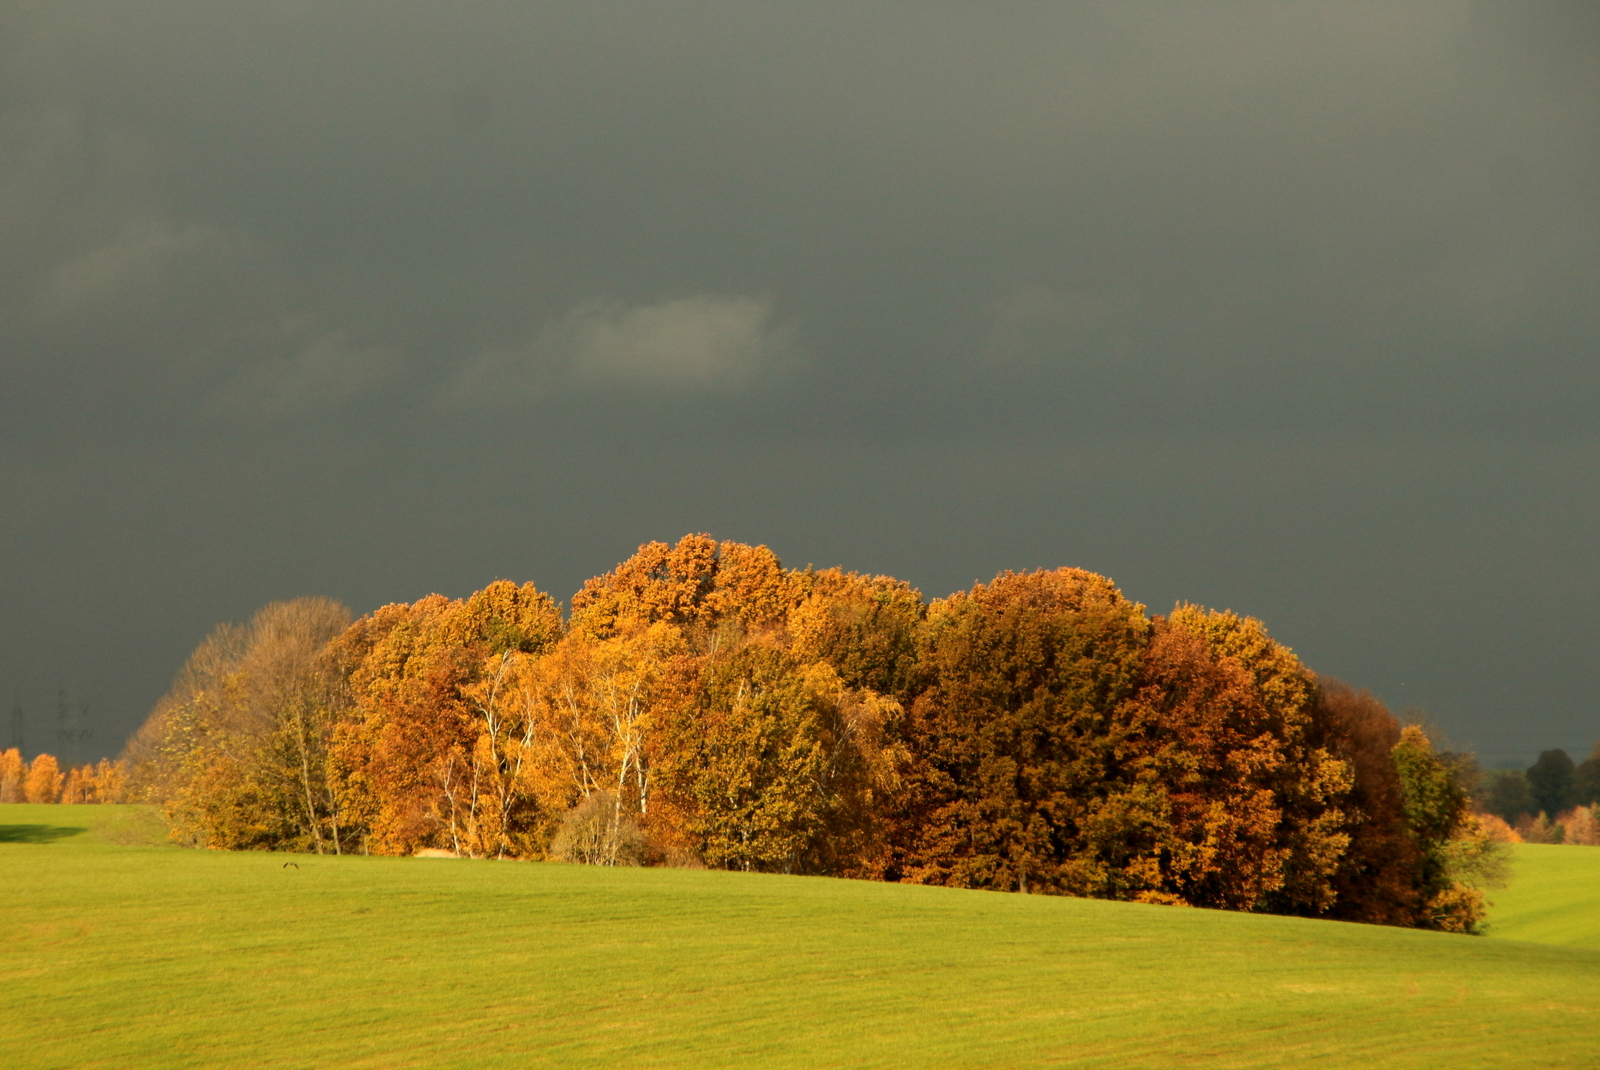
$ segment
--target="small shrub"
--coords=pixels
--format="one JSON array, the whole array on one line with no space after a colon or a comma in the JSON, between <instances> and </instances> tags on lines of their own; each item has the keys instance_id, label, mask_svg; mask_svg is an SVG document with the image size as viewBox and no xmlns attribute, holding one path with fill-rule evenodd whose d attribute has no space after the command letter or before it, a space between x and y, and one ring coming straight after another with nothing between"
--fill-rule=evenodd
<instances>
[{"instance_id":1,"label":"small shrub","mask_svg":"<svg viewBox=\"0 0 1600 1070\"><path fill-rule=\"evenodd\" d=\"M603 791L590 794L564 815L548 852L554 860L593 865L639 865L645 857L645 836L629 814L622 812L615 795Z\"/></svg>"},{"instance_id":2,"label":"small shrub","mask_svg":"<svg viewBox=\"0 0 1600 1070\"><path fill-rule=\"evenodd\" d=\"M1484 834L1493 842L1510 844L1523 842L1522 836L1509 824L1499 816L1485 813L1476 815Z\"/></svg>"}]
</instances>

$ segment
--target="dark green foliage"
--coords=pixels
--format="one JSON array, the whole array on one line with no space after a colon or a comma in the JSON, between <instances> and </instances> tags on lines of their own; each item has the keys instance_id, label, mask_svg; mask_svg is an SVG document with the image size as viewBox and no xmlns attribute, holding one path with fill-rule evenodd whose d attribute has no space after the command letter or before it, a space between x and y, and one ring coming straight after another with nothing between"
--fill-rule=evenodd
<instances>
[{"instance_id":1,"label":"dark green foliage","mask_svg":"<svg viewBox=\"0 0 1600 1070\"><path fill-rule=\"evenodd\" d=\"M1537 812L1538 808L1530 792L1526 776L1521 770L1498 770L1486 774L1487 785L1483 797L1484 810L1514 825L1520 818Z\"/></svg>"},{"instance_id":2,"label":"dark green foliage","mask_svg":"<svg viewBox=\"0 0 1600 1070\"><path fill-rule=\"evenodd\" d=\"M1600 745L1596 746L1594 753L1576 768L1574 777L1575 805L1588 806L1600 802Z\"/></svg>"},{"instance_id":3,"label":"dark green foliage","mask_svg":"<svg viewBox=\"0 0 1600 1070\"><path fill-rule=\"evenodd\" d=\"M1422 914L1414 923L1422 927L1464 932L1478 931L1483 914L1482 894L1473 884L1503 878L1503 863L1498 848L1480 831L1472 814L1469 795L1458 781L1454 764L1445 756L1435 754L1426 735L1418 726L1407 726L1391 754L1400 782L1403 818L1422 859L1417 877L1424 902Z\"/></svg>"},{"instance_id":4,"label":"dark green foliage","mask_svg":"<svg viewBox=\"0 0 1600 1070\"><path fill-rule=\"evenodd\" d=\"M1575 765L1564 750L1558 748L1542 752L1526 774L1528 788L1536 809L1552 817L1572 807L1576 801Z\"/></svg>"},{"instance_id":5,"label":"dark green foliage","mask_svg":"<svg viewBox=\"0 0 1600 1070\"><path fill-rule=\"evenodd\" d=\"M0 843L35 844L48 844L86 832L88 827L33 824L0 824Z\"/></svg>"}]
</instances>

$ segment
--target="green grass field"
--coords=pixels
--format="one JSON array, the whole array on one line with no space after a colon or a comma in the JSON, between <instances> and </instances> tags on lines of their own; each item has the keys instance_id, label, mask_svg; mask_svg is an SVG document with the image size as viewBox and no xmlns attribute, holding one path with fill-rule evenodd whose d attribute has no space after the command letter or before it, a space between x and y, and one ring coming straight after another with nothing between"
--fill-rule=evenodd
<instances>
[{"instance_id":1,"label":"green grass field","mask_svg":"<svg viewBox=\"0 0 1600 1070\"><path fill-rule=\"evenodd\" d=\"M152 815L127 807L0 806L0 1065L12 1070L35 1067L792 1067L1581 1067L1600 1063L1600 848L1522 848L1517 883L1502 892L1496 938L1476 938L1252 915L832 880L680 870L613 870L521 863L206 853L148 846Z\"/></svg>"},{"instance_id":2,"label":"green grass field","mask_svg":"<svg viewBox=\"0 0 1600 1070\"><path fill-rule=\"evenodd\" d=\"M1490 933L1498 938L1537 942L1600 951L1600 848L1527 844L1515 846L1514 880L1507 887L1490 893L1494 904Z\"/></svg>"}]
</instances>

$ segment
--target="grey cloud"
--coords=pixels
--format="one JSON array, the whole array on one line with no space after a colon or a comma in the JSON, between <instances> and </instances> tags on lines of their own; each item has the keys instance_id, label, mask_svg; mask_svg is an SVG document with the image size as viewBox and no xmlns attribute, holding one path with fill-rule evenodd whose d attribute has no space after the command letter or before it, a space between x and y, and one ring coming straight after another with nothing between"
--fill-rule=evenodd
<instances>
[{"instance_id":1,"label":"grey cloud","mask_svg":"<svg viewBox=\"0 0 1600 1070\"><path fill-rule=\"evenodd\" d=\"M41 317L50 323L132 314L168 299L175 288L191 288L197 280L179 278L184 274L209 274L252 255L246 237L196 225L177 228L164 219L134 218L124 223L119 233L104 244L59 263L50 270L39 299Z\"/></svg>"},{"instance_id":2,"label":"grey cloud","mask_svg":"<svg viewBox=\"0 0 1600 1070\"><path fill-rule=\"evenodd\" d=\"M542 343L571 353L575 374L582 380L649 388L683 386L717 389L741 386L782 359L792 346L792 328L774 325L771 299L704 294L648 306L626 308L594 304L575 309L546 331Z\"/></svg>"},{"instance_id":3,"label":"grey cloud","mask_svg":"<svg viewBox=\"0 0 1600 1070\"><path fill-rule=\"evenodd\" d=\"M775 323L773 303L769 298L701 294L642 306L590 300L545 323L529 343L514 349L493 350L472 362L446 392L447 399L458 402L529 400L565 386L606 386L637 390L734 392L781 370L794 357L793 325Z\"/></svg>"},{"instance_id":4,"label":"grey cloud","mask_svg":"<svg viewBox=\"0 0 1600 1070\"><path fill-rule=\"evenodd\" d=\"M1031 283L1003 296L993 304L993 325L982 347L985 354L997 367L1035 367L1047 363L1116 360L1129 350L1139 308L1138 294L1130 290L1072 290Z\"/></svg>"},{"instance_id":5,"label":"grey cloud","mask_svg":"<svg viewBox=\"0 0 1600 1070\"><path fill-rule=\"evenodd\" d=\"M1549 591L1591 570L1584 540L1597 497L1571 458L1591 456L1600 401L1600 67L1600 19L1592 2L1509 5L1468 1L755 5L708 0L589 5L162 1L0 6L0 493L6 502L0 588L17 615L56 622L0 650L0 683L68 675L82 619L140 683L84 672L85 698L129 723L154 696L181 647L254 599L324 590L366 603L508 575L570 585L643 539L702 529L791 545L802 558L918 574L946 588L1010 564L1105 564L1128 586L1256 608L1309 637L1318 667L1374 681L1509 749L1540 725L1573 732L1599 679L1570 658L1600 635L1573 603L1540 618L1510 588L1469 579L1501 556ZM1538 691L1548 714L1508 713L1477 668L1513 618L1552 685ZM52 616L52 578L91 601L95 587L119 592L103 607ZM1453 622L1427 634L1420 605Z\"/></svg>"},{"instance_id":6,"label":"grey cloud","mask_svg":"<svg viewBox=\"0 0 1600 1070\"><path fill-rule=\"evenodd\" d=\"M400 364L400 356L390 349L355 344L340 330L308 339L303 346L278 357L265 359L246 367L236 378L214 391L213 402L221 410L240 410L266 418L294 415L313 409L334 405L379 386Z\"/></svg>"}]
</instances>

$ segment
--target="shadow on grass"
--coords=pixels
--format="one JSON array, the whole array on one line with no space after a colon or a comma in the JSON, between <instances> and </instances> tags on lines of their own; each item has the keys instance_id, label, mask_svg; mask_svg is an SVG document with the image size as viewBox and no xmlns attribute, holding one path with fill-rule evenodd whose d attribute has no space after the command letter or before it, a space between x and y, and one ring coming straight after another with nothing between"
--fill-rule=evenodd
<instances>
[{"instance_id":1,"label":"shadow on grass","mask_svg":"<svg viewBox=\"0 0 1600 1070\"><path fill-rule=\"evenodd\" d=\"M47 844L86 832L88 828L82 827L39 825L0 825L0 843L16 843Z\"/></svg>"}]
</instances>

